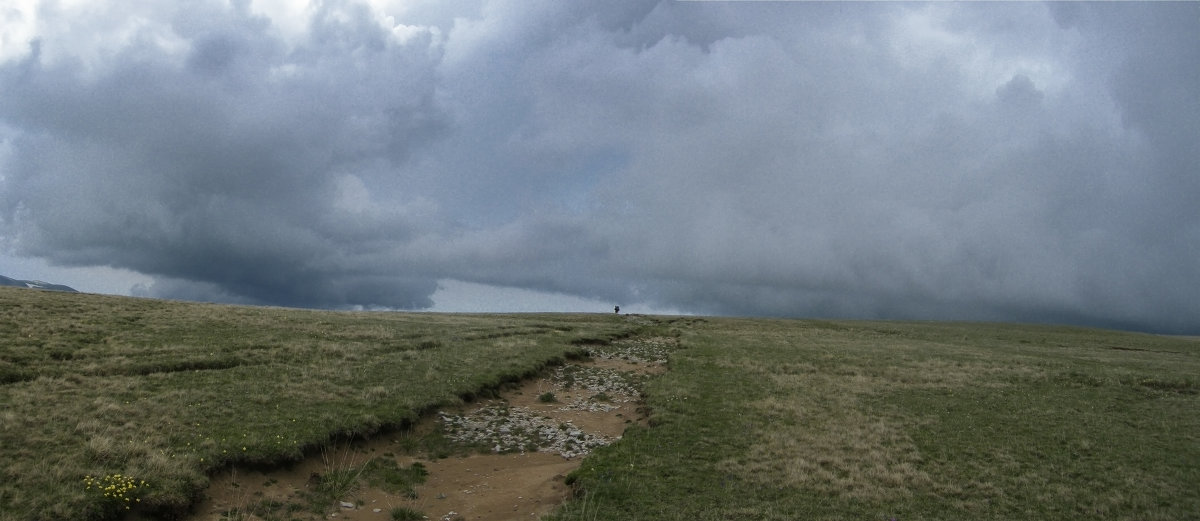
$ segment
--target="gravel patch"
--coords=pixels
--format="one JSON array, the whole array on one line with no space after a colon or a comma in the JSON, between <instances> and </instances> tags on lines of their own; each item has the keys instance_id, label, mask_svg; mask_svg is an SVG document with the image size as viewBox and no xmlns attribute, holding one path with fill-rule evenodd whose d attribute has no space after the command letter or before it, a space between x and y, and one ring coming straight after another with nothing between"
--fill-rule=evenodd
<instances>
[{"instance_id":1,"label":"gravel patch","mask_svg":"<svg viewBox=\"0 0 1200 521\"><path fill-rule=\"evenodd\" d=\"M671 337L650 337L646 338L635 338L619 340L603 345L592 345L588 346L589 355L595 358L624 360L635 363L658 364L666 364L668 352L678 345L678 340Z\"/></svg>"},{"instance_id":2,"label":"gravel patch","mask_svg":"<svg viewBox=\"0 0 1200 521\"><path fill-rule=\"evenodd\" d=\"M620 406L615 404L597 401L593 399L575 399L558 409L560 411L584 411L598 413L605 413L620 408Z\"/></svg>"},{"instance_id":3,"label":"gravel patch","mask_svg":"<svg viewBox=\"0 0 1200 521\"><path fill-rule=\"evenodd\" d=\"M519 407L511 407L505 404L489 404L467 415L441 414L441 419L447 432L447 437L458 442L486 447L497 453L539 451L559 454L568 459L587 454L595 447L606 445L614 441L605 437L586 433L568 421L561 422L539 415L528 409Z\"/></svg>"},{"instance_id":4,"label":"gravel patch","mask_svg":"<svg viewBox=\"0 0 1200 521\"><path fill-rule=\"evenodd\" d=\"M599 395L606 395L608 401L619 402L628 402L637 400L640 396L640 390L646 378L642 375L637 375L627 371L620 371L615 369L592 367L577 365L567 365L556 368L550 376L548 381L558 389L582 388Z\"/></svg>"},{"instance_id":5,"label":"gravel patch","mask_svg":"<svg viewBox=\"0 0 1200 521\"><path fill-rule=\"evenodd\" d=\"M438 413L447 437L455 442L484 448L496 453L533 452L557 453L568 459L588 454L592 449L612 443L615 439L588 433L568 421L556 420L528 408L511 406L502 402L492 402L466 414ZM544 380L555 392L586 390L591 397L577 397L559 407L557 412L582 411L605 413L620 408L621 404L640 401L642 389L649 375L609 368L571 364L555 368ZM677 340L669 337L654 337L621 340L602 345L588 346L589 354L592 358L622 360L636 364L665 364L668 352L677 344Z\"/></svg>"}]
</instances>

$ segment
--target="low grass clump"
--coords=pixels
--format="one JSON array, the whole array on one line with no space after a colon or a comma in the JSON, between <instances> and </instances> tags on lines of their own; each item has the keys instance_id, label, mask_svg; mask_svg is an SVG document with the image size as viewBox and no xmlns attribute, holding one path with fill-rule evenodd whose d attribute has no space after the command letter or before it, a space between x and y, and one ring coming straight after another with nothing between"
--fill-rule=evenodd
<instances>
[{"instance_id":1,"label":"low grass clump","mask_svg":"<svg viewBox=\"0 0 1200 521\"><path fill-rule=\"evenodd\" d=\"M395 507L390 512L390 516L393 521L421 521L428 518L423 512L404 507Z\"/></svg>"},{"instance_id":2,"label":"low grass clump","mask_svg":"<svg viewBox=\"0 0 1200 521\"><path fill-rule=\"evenodd\" d=\"M571 342L579 338L619 338L640 326L628 319L606 315L495 315L335 312L203 304L0 288L0 521L113 519L129 508L144 515L170 517L190 505L207 484L211 471L233 465L267 466L297 460L334 440L362 437L407 425L439 406L456 403L540 371L583 351ZM137 477L137 488L114 500L97 492L95 480L117 475Z\"/></svg>"},{"instance_id":3,"label":"low grass clump","mask_svg":"<svg viewBox=\"0 0 1200 521\"><path fill-rule=\"evenodd\" d=\"M693 519L859 520L864 519L1126 519L1165 520L1194 518L1200 507L1200 396L1196 393L1200 364L1200 341L1151 335L1072 328L1016 325L708 319L683 329L680 348L670 354L671 371L647 384L646 399L653 411L651 428L630 428L619 442L596 450L569 479L579 496L552 516L552 520Z\"/></svg>"},{"instance_id":4,"label":"low grass clump","mask_svg":"<svg viewBox=\"0 0 1200 521\"><path fill-rule=\"evenodd\" d=\"M352 498L361 488L361 481L369 464L355 465L352 455L348 447L338 452L327 447L322 449L323 472L315 473L309 479L310 488L302 492L302 496L306 499L311 512L324 516L338 507L341 502Z\"/></svg>"},{"instance_id":5,"label":"low grass clump","mask_svg":"<svg viewBox=\"0 0 1200 521\"><path fill-rule=\"evenodd\" d=\"M124 476L120 474L109 474L109 475L94 477L90 475L84 477L85 491L90 492L100 497L99 501L106 504L111 509L122 509L129 510L141 502L141 493L149 489L149 484L144 480L140 480L131 476Z\"/></svg>"},{"instance_id":6,"label":"low grass clump","mask_svg":"<svg viewBox=\"0 0 1200 521\"><path fill-rule=\"evenodd\" d=\"M388 492L401 494L411 499L417 497L414 487L425 482L428 472L424 465L419 462L415 462L406 467L399 466L394 459L375 458L367 464L366 470L368 482L372 485Z\"/></svg>"}]
</instances>

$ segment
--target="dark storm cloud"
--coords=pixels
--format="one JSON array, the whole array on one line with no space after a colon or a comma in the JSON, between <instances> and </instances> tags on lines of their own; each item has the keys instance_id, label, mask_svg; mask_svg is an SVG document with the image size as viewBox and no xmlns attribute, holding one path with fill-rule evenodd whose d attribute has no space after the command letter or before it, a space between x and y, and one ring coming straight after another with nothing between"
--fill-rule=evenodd
<instances>
[{"instance_id":1,"label":"dark storm cloud","mask_svg":"<svg viewBox=\"0 0 1200 521\"><path fill-rule=\"evenodd\" d=\"M434 56L417 40L414 50L388 43L382 28L366 19L367 9L347 4L340 12L326 4L313 16L311 36L289 50L270 30L270 21L204 4L172 13L171 26L191 47L180 60L149 44L122 49L87 78L82 64L68 60L46 65L36 52L4 69L5 98L0 103L6 122L22 131L12 141L4 194L7 221L22 223L20 242L24 252L75 265L113 265L216 288L248 301L291 305L423 307L436 284L426 278L414 280L400 272L386 272L378 265L354 266L373 253L370 241L402 241L416 232L400 220L363 208L343 186L402 162L415 147L437 136L445 118L432 107ZM185 283L175 283L169 295L186 297Z\"/></svg>"},{"instance_id":2,"label":"dark storm cloud","mask_svg":"<svg viewBox=\"0 0 1200 521\"><path fill-rule=\"evenodd\" d=\"M205 2L147 8L145 24L120 31L119 16L81 21L65 10L47 9L46 28L73 22L80 30L43 33L30 50L0 64L3 238L13 251L70 265L109 265L153 275L157 283L138 290L151 295L323 307L427 307L440 278L517 287L705 313L772 315L1057 321L1172 331L1196 330L1200 213L1197 209L1200 120L1200 6L1193 4L968 4L664 2L419 4L403 8L344 1L315 2L295 20L246 3Z\"/></svg>"}]
</instances>

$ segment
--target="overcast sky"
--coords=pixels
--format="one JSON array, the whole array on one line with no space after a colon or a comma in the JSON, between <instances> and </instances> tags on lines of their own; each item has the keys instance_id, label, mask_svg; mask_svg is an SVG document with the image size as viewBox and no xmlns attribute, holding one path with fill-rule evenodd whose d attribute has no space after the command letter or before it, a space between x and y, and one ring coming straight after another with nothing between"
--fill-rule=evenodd
<instances>
[{"instance_id":1,"label":"overcast sky","mask_svg":"<svg viewBox=\"0 0 1200 521\"><path fill-rule=\"evenodd\" d=\"M0 274L70 284L84 291L319 308L511 310L658 310L698 314L1057 322L1170 332L1200 333L1200 2L1004 3L560 1L146 0L19 1L0 7Z\"/></svg>"}]
</instances>

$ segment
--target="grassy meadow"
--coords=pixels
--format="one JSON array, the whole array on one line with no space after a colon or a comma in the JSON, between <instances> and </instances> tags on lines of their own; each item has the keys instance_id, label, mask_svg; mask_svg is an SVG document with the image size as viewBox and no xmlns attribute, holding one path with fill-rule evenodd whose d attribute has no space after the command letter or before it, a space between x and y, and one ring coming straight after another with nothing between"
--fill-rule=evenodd
<instances>
[{"instance_id":1,"label":"grassy meadow","mask_svg":"<svg viewBox=\"0 0 1200 521\"><path fill-rule=\"evenodd\" d=\"M1200 344L1198 340L1078 328L988 324L786 320L550 314L484 315L404 313L347 313L214 305L0 288L0 521L119 519L129 511L142 518L171 518L201 494L211 472L232 465L267 466L295 460L336 440L404 427L440 404L454 403L556 364L585 346L633 335L670 335L679 339L666 372L644 390L652 414L650 427L631 427L621 441L594 451L568 479L578 494L550 518L557 520L871 519L1196 519L1200 508Z\"/></svg>"},{"instance_id":2,"label":"grassy meadow","mask_svg":"<svg viewBox=\"0 0 1200 521\"><path fill-rule=\"evenodd\" d=\"M493 315L382 313L342 313L271 308L226 306L0 288L0 521L48 519L81 520L113 519L129 509L167 518L189 505L205 485L212 470L235 464L266 465L295 460L333 441L405 426L438 405L451 403L537 372L579 350L571 341L617 337L635 328L630 321L607 315Z\"/></svg>"},{"instance_id":3,"label":"grassy meadow","mask_svg":"<svg viewBox=\"0 0 1200 521\"><path fill-rule=\"evenodd\" d=\"M655 412L653 427L628 431L622 442L596 451L572 477L581 495L553 517L557 520L630 519L709 520L955 520L1080 519L1175 520L1200 518L1200 340L1064 327L945 323L704 319L682 330L681 348L671 357L671 370L649 385L647 402Z\"/></svg>"}]
</instances>

